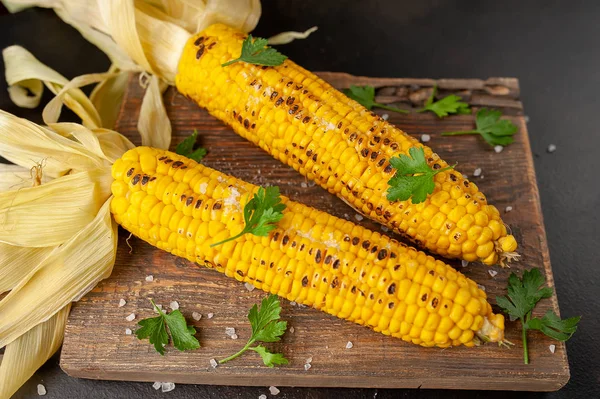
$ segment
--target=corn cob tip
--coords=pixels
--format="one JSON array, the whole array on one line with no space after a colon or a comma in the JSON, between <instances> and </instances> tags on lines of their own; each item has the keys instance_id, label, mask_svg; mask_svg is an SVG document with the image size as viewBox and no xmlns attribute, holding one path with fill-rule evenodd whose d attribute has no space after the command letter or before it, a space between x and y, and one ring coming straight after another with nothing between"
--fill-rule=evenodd
<instances>
[{"instance_id":1,"label":"corn cob tip","mask_svg":"<svg viewBox=\"0 0 600 399\"><path fill-rule=\"evenodd\" d=\"M512 344L504 339L504 317L501 313L496 315L492 314L491 316L485 317L482 326L475 334L481 341L486 342L497 342L502 345L503 344Z\"/></svg>"}]
</instances>

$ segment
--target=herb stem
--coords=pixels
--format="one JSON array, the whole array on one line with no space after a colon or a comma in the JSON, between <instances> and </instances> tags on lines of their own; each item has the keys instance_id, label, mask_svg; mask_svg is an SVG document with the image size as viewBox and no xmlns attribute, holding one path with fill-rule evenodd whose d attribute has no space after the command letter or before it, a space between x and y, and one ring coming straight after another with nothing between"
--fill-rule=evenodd
<instances>
[{"instance_id":1,"label":"herb stem","mask_svg":"<svg viewBox=\"0 0 600 399\"><path fill-rule=\"evenodd\" d=\"M383 104L378 103L374 103L374 106L380 108L391 111L399 113L410 113L408 112L410 111L388 106Z\"/></svg>"},{"instance_id":2,"label":"herb stem","mask_svg":"<svg viewBox=\"0 0 600 399\"><path fill-rule=\"evenodd\" d=\"M223 67L229 66L230 65L236 62L241 61L241 59L239 58L235 59L234 59L227 62L221 65Z\"/></svg>"},{"instance_id":3,"label":"herb stem","mask_svg":"<svg viewBox=\"0 0 600 399\"><path fill-rule=\"evenodd\" d=\"M445 132L440 135L445 136L451 136L462 135L475 134L479 134L481 133L477 130L469 130L467 131L461 131Z\"/></svg>"},{"instance_id":4,"label":"herb stem","mask_svg":"<svg viewBox=\"0 0 600 399\"><path fill-rule=\"evenodd\" d=\"M524 364L529 364L529 359L527 341L527 331L525 322L523 316L519 319L521 320L522 328L522 340L524 356Z\"/></svg>"},{"instance_id":5,"label":"herb stem","mask_svg":"<svg viewBox=\"0 0 600 399\"><path fill-rule=\"evenodd\" d=\"M244 228L240 233L232 237L230 237L224 240L217 243L214 243L210 245L211 248L225 243L236 239L242 236L247 233L246 229Z\"/></svg>"},{"instance_id":6,"label":"herb stem","mask_svg":"<svg viewBox=\"0 0 600 399\"><path fill-rule=\"evenodd\" d=\"M241 350L234 354L228 357L218 361L219 364L222 364L229 361L234 359L240 356L241 355L250 348L250 347L254 342L254 340L250 340Z\"/></svg>"}]
</instances>

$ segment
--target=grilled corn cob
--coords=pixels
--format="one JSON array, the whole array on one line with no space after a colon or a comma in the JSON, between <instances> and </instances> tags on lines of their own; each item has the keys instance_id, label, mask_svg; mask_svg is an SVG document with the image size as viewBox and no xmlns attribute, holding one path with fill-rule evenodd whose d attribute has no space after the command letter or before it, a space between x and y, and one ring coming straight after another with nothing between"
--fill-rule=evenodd
<instances>
[{"instance_id":1,"label":"grilled corn cob","mask_svg":"<svg viewBox=\"0 0 600 399\"><path fill-rule=\"evenodd\" d=\"M369 327L376 331L424 346L444 347L461 345L474 346L478 337L495 342L503 341L504 320L502 315L494 315L484 293L475 283L440 261L387 237L301 204L282 198L287 207L276 229L264 238L248 234L212 249L210 245L238 234L244 227L243 209L258 187L198 164L190 159L169 152L146 147L138 147L125 153L112 167L113 177L111 211L119 224L138 237L161 249L214 269L238 280L250 283L263 290Z\"/></svg>"},{"instance_id":2,"label":"grilled corn cob","mask_svg":"<svg viewBox=\"0 0 600 399\"><path fill-rule=\"evenodd\" d=\"M320 78L289 60L276 67L257 66L241 62L225 67L220 65L239 56L245 35L224 25L216 24L191 38L183 51L176 80L178 90L217 117L232 126L236 132L342 199L359 212L385 225L419 245L443 256L471 261L480 260L486 264L504 263L514 256L517 245L515 238L509 235L496 207L487 204L486 196L479 191L476 184L467 180L458 171L450 170L435 175L435 191L424 203L414 204L410 201L389 202L386 197L388 182L395 172L389 162L390 157L406 154L411 147L422 146L419 142L336 90ZM440 169L449 165L428 147L423 147L430 167Z\"/></svg>"}]
</instances>

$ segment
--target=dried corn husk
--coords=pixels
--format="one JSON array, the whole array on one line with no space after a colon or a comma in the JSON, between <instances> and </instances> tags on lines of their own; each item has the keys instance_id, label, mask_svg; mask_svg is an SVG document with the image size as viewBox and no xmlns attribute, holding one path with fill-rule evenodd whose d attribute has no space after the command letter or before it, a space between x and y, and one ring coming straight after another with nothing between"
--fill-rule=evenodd
<instances>
[{"instance_id":1,"label":"dried corn husk","mask_svg":"<svg viewBox=\"0 0 600 399\"><path fill-rule=\"evenodd\" d=\"M48 320L39 324L8 345L7 345L4 356L0 365L0 399L9 398L33 375L36 370L46 362L58 349L62 342L67 318L70 308L70 304L63 308Z\"/></svg>"},{"instance_id":2,"label":"dried corn husk","mask_svg":"<svg viewBox=\"0 0 600 399\"><path fill-rule=\"evenodd\" d=\"M57 247L14 287L6 297L0 301L0 348L8 344L36 325L47 320L72 301L76 301L103 279L110 275L115 260L117 240L117 226L110 214L110 202L106 201L94 219L75 235L61 245Z\"/></svg>"},{"instance_id":3,"label":"dried corn husk","mask_svg":"<svg viewBox=\"0 0 600 399\"><path fill-rule=\"evenodd\" d=\"M10 244L0 243L0 294L12 289L27 275L45 258L46 258L55 247L32 248L8 245Z\"/></svg>"},{"instance_id":4,"label":"dried corn husk","mask_svg":"<svg viewBox=\"0 0 600 399\"><path fill-rule=\"evenodd\" d=\"M314 26L303 32L291 31L283 32L273 36L268 39L268 43L271 45L280 45L287 44L297 39L306 39L309 35L318 30L318 26Z\"/></svg>"}]
</instances>

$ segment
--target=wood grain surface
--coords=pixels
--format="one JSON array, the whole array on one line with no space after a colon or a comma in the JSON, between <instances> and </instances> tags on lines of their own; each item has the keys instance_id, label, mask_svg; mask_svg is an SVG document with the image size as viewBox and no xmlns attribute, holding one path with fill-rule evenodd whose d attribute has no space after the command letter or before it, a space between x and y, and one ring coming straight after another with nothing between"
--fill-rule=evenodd
<instances>
[{"instance_id":1,"label":"wood grain surface","mask_svg":"<svg viewBox=\"0 0 600 399\"><path fill-rule=\"evenodd\" d=\"M309 308L294 306L284 299L282 316L294 330L286 332L281 343L267 344L273 350L283 352L290 362L287 366L272 368L264 367L257 354L250 353L214 369L209 365L210 358L221 359L237 351L249 337L250 329L246 316L248 309L266 295L258 289L250 292L243 285L220 274L154 248L135 238L130 238L131 252L126 242L127 234L121 229L117 259L112 275L74 305L68 322L60 365L69 375L82 378L230 385L478 389L551 391L561 388L570 378L565 346L536 332L529 333L530 365L523 365L519 324L507 321L506 338L516 344L511 350L490 343L476 348L451 348L443 350L416 346ZM554 286L527 129L519 96L518 80L512 78L470 79L416 79L356 77L347 74L325 72L318 74L340 89L353 84L370 84L377 87L377 100L410 109L421 106L436 83L439 88L438 98L453 93L460 95L476 109L483 106L501 109L519 128L513 144L498 154L478 136L442 137L440 132L473 129L474 115L452 116L441 120L431 113L389 114L389 121L418 138L425 133L431 136L430 144L448 163L459 162L457 169L471 177L499 210L518 241L522 259L509 269L489 268L475 262L463 268L458 262L448 262L485 287L494 307L495 295L504 295L509 274L540 266L550 286ZM173 125L172 149L197 128L200 142L209 152L203 164L258 185L278 185L284 195L342 218L350 219L371 229L380 229L380 225L367 220L355 221L355 212L343 202L235 134L231 129L170 88L163 97ZM153 316L149 298L165 306L176 299L182 312L197 329L201 349L181 353L169 345L165 356L160 356L149 343L124 333L127 328L134 330L139 319ZM116 129L140 145L136 127L143 91L136 76L131 77ZM556 295L539 303L535 313L541 315L548 309L559 310ZM225 327L235 327L239 340L233 340L225 334ZM204 317L196 322L190 317L197 311ZM472 177L475 168L482 168L482 177ZM137 319L130 323L124 318L133 312ZM307 358L313 358L310 370L304 368ZM121 298L128 302L122 307L117 306ZM550 344L556 345L555 354L549 351ZM151 282L144 280L149 274L155 279ZM345 349L348 341L353 343L352 349ZM514 209L505 213L507 205ZM498 272L493 278L489 270Z\"/></svg>"}]
</instances>

